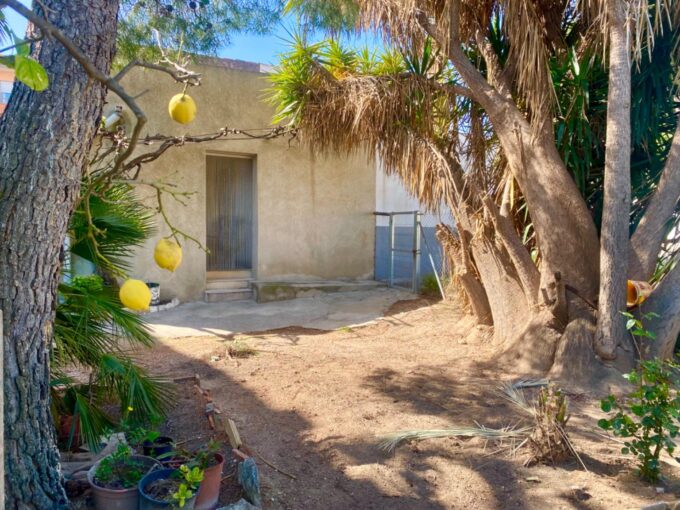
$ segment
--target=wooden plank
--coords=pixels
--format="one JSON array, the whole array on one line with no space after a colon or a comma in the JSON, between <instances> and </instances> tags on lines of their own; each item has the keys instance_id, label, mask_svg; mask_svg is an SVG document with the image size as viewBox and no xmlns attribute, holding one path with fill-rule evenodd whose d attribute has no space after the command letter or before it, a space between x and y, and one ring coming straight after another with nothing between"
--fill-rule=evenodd
<instances>
[{"instance_id":1,"label":"wooden plank","mask_svg":"<svg viewBox=\"0 0 680 510\"><path fill-rule=\"evenodd\" d=\"M237 428L233 420L227 418L225 425L225 431L229 439L230 444L233 449L238 449L242 446L242 442Z\"/></svg>"}]
</instances>

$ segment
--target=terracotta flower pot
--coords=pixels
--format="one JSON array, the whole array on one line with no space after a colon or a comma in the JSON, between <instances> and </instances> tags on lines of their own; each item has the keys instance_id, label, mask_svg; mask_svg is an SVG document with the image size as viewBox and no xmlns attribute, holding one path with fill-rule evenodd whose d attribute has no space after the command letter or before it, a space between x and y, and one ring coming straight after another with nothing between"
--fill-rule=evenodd
<instances>
[{"instance_id":1,"label":"terracotta flower pot","mask_svg":"<svg viewBox=\"0 0 680 510\"><path fill-rule=\"evenodd\" d=\"M87 475L88 481L92 489L92 493L96 510L138 510L139 504L139 494L137 486L124 489L111 489L98 486L94 481L97 468L101 460L90 468ZM139 460L149 465L149 471L160 464L154 459L149 457L138 455L133 455L132 459Z\"/></svg>"},{"instance_id":2,"label":"terracotta flower pot","mask_svg":"<svg viewBox=\"0 0 680 510\"><path fill-rule=\"evenodd\" d=\"M195 510L213 510L217 507L219 498L222 474L224 462L224 457L220 453L216 453L214 458L218 461L216 465L209 467L204 470L204 477L199 489L195 505Z\"/></svg>"}]
</instances>

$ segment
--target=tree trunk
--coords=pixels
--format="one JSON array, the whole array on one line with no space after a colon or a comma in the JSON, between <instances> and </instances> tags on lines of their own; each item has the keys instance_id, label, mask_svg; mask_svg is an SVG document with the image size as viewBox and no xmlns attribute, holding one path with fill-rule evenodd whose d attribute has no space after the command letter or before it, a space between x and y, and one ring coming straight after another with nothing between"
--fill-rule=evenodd
<instances>
[{"instance_id":1,"label":"tree trunk","mask_svg":"<svg viewBox=\"0 0 680 510\"><path fill-rule=\"evenodd\" d=\"M503 96L489 84L479 70L472 65L462 48L454 39L449 49L449 58L470 88L473 98L484 108L492 123L509 164L510 169L527 202L537 236L538 245L542 255L541 286L546 286L555 273L561 273L565 283L577 289L590 300L594 300L597 295L599 272L597 231L587 206L556 148L552 128L537 134L511 98Z\"/></svg>"},{"instance_id":2,"label":"tree trunk","mask_svg":"<svg viewBox=\"0 0 680 510\"><path fill-rule=\"evenodd\" d=\"M626 309L626 283L629 241L629 219L631 196L630 171L630 154L631 150L630 123L631 77L625 6L623 0L608 0L607 11L609 30L609 78L604 183L604 196L601 232L600 265L600 282L598 306L598 322L594 345L597 355L608 360L615 359L618 342L625 337L625 321L620 312Z\"/></svg>"},{"instance_id":3,"label":"tree trunk","mask_svg":"<svg viewBox=\"0 0 680 510\"><path fill-rule=\"evenodd\" d=\"M672 359L675 347L680 331L680 268L677 264L655 290L647 301L641 305L641 312L646 313L653 312L660 316L644 322L645 327L655 334L655 338L647 343L644 354L645 358L653 358Z\"/></svg>"},{"instance_id":4,"label":"tree trunk","mask_svg":"<svg viewBox=\"0 0 680 510\"><path fill-rule=\"evenodd\" d=\"M49 88L42 92L35 92L20 84L16 85L9 104L0 122L0 291L0 306L4 313L5 476L6 484L5 506L9 509L53 509L68 508L62 483L49 403L49 347L52 341L55 301L60 270L60 255L70 215L78 196L80 181L107 91L98 83L90 80L79 65L55 39L47 37L34 45L32 54L46 69L50 82ZM108 73L115 48L117 0L43 0L36 3L38 13L44 16L43 5L50 18L102 72Z\"/></svg>"},{"instance_id":5,"label":"tree trunk","mask_svg":"<svg viewBox=\"0 0 680 510\"><path fill-rule=\"evenodd\" d=\"M680 123L679 121L672 143L658 186L646 210L631 239L631 248L628 273L629 279L647 281L653 274L658 258L662 243L668 231L667 225L680 197Z\"/></svg>"}]
</instances>

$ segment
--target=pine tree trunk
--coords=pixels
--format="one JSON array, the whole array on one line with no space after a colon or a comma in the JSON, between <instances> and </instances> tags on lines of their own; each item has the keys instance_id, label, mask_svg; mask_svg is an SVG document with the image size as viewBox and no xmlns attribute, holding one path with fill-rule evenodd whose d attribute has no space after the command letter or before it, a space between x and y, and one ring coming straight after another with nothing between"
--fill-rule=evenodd
<instances>
[{"instance_id":1,"label":"pine tree trunk","mask_svg":"<svg viewBox=\"0 0 680 510\"><path fill-rule=\"evenodd\" d=\"M42 92L35 92L18 83L0 123L0 306L4 313L5 474L6 478L5 506L9 509L51 509L68 508L62 482L49 403L49 350L52 340L56 294L60 270L60 255L69 219L78 195L81 177L107 91L98 83L90 80L79 65L55 39L47 37L34 45L32 54L46 69L50 82L49 88ZM114 52L118 2L111 0L43 0L36 4L38 14L45 15L41 5L48 11L50 21L65 33L99 70L108 73Z\"/></svg>"},{"instance_id":2,"label":"pine tree trunk","mask_svg":"<svg viewBox=\"0 0 680 510\"><path fill-rule=\"evenodd\" d=\"M594 345L597 354L604 359L615 359L618 342L625 337L624 317L619 313L625 310L626 300L626 284L629 241L629 218L631 198L630 167L631 136L630 131L631 77L625 6L623 0L608 0L607 5L609 32L609 85L607 115L603 213L601 231L600 266L600 282L598 306L598 322Z\"/></svg>"}]
</instances>

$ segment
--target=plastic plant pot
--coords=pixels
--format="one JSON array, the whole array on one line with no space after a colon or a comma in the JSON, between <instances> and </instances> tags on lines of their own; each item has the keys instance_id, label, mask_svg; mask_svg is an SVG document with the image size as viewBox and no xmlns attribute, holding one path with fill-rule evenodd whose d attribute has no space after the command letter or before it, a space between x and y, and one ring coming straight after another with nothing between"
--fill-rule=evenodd
<instances>
[{"instance_id":1,"label":"plastic plant pot","mask_svg":"<svg viewBox=\"0 0 680 510\"><path fill-rule=\"evenodd\" d=\"M160 501L147 494L145 491L148 485L154 481L169 478L179 471L176 469L160 469L151 472L141 479L138 485L139 501L139 510L166 510L173 509L177 506L175 501ZM182 510L193 510L196 499L196 492L192 497L186 500Z\"/></svg>"},{"instance_id":2,"label":"plastic plant pot","mask_svg":"<svg viewBox=\"0 0 680 510\"><path fill-rule=\"evenodd\" d=\"M137 486L124 489L112 489L101 487L94 482L95 474L101 460L91 467L88 471L87 478L92 490L95 507L98 510L138 510L140 497ZM140 461L147 465L150 471L159 464L157 460L149 457L138 455L134 455L130 458Z\"/></svg>"},{"instance_id":3,"label":"plastic plant pot","mask_svg":"<svg viewBox=\"0 0 680 510\"><path fill-rule=\"evenodd\" d=\"M195 504L195 510L213 510L217 507L219 498L224 459L223 455L219 453L215 453L216 465L209 467L204 470L204 478L200 485Z\"/></svg>"},{"instance_id":4,"label":"plastic plant pot","mask_svg":"<svg viewBox=\"0 0 680 510\"><path fill-rule=\"evenodd\" d=\"M174 441L172 438L165 436L160 436L153 441L145 440L143 443L143 454L157 459L163 455L167 456L174 448Z\"/></svg>"}]
</instances>

